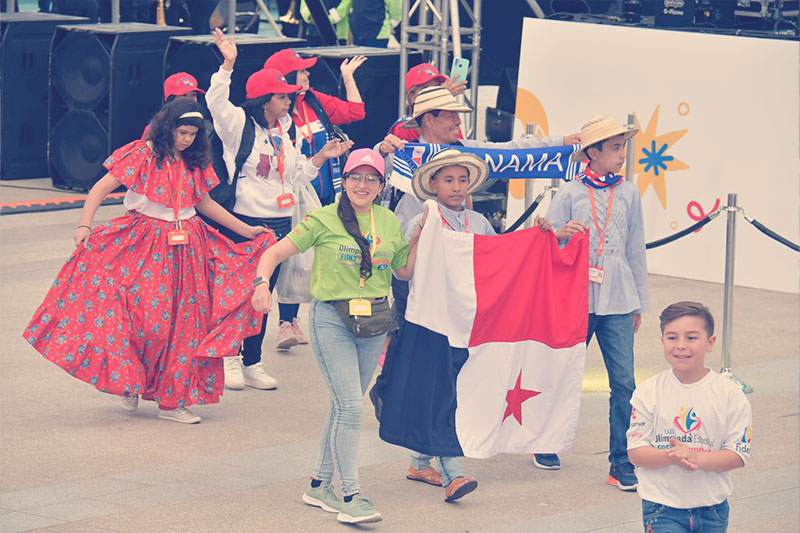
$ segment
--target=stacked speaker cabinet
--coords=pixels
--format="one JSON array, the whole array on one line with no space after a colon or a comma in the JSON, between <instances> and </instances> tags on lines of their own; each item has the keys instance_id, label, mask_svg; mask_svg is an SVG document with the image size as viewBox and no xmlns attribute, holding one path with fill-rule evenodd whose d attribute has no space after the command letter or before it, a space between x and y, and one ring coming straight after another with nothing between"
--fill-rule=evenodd
<instances>
[{"instance_id":1,"label":"stacked speaker cabinet","mask_svg":"<svg viewBox=\"0 0 800 533\"><path fill-rule=\"evenodd\" d=\"M173 35L190 32L188 28L132 23L119 24L99 24L59 26L54 34L51 51L49 118L50 137L48 160L53 185L62 188L88 189L104 174L102 163L116 149L140 137L149 120L162 105L162 71L163 59L169 38Z\"/></svg>"},{"instance_id":2,"label":"stacked speaker cabinet","mask_svg":"<svg viewBox=\"0 0 800 533\"><path fill-rule=\"evenodd\" d=\"M345 89L341 80L340 65L345 59L362 54L368 58L354 73L355 80L365 105L366 119L342 127L355 144L355 148L372 147L384 138L391 125L397 120L397 104L399 95L399 50L354 46L341 46L337 47L315 47L298 50L301 56L319 58L316 64L309 70L311 87L323 93L346 99ZM422 62L421 53L410 53L408 57L408 69Z\"/></svg>"},{"instance_id":3,"label":"stacked speaker cabinet","mask_svg":"<svg viewBox=\"0 0 800 533\"><path fill-rule=\"evenodd\" d=\"M87 18L41 13L3 13L0 17L0 52L2 56L0 72L0 179L4 180L47 177L48 173L47 165L48 115L47 109L48 95L48 72L50 43L57 26L63 24L77 24L88 22Z\"/></svg>"},{"instance_id":4,"label":"stacked speaker cabinet","mask_svg":"<svg viewBox=\"0 0 800 533\"><path fill-rule=\"evenodd\" d=\"M171 38L164 58L164 78L178 72L187 72L197 78L200 89L207 90L210 83L211 75L217 71L224 60L216 45L213 34L206 36L176 36ZM231 82L230 93L230 101L237 106L244 101L246 80L252 74L262 68L267 58L274 53L286 48L300 48L305 46L306 39L271 37L246 34L236 34L235 39L238 53Z\"/></svg>"}]
</instances>

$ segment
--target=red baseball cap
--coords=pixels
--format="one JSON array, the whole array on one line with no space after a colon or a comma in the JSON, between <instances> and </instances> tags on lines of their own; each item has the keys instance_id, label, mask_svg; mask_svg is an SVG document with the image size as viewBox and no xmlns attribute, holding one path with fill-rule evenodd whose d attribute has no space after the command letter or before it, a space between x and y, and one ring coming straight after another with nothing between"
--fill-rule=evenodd
<instances>
[{"instance_id":1,"label":"red baseball cap","mask_svg":"<svg viewBox=\"0 0 800 533\"><path fill-rule=\"evenodd\" d=\"M379 153L372 149L366 148L362 148L351 152L346 162L343 173L346 173L359 166L364 165L372 167L379 173L381 177L384 177L384 159Z\"/></svg>"},{"instance_id":2,"label":"red baseball cap","mask_svg":"<svg viewBox=\"0 0 800 533\"><path fill-rule=\"evenodd\" d=\"M281 72L273 68L265 68L256 72L249 77L246 83L246 98L251 99L270 94L290 94L298 91L303 87L300 85L291 85L287 83Z\"/></svg>"},{"instance_id":3,"label":"red baseball cap","mask_svg":"<svg viewBox=\"0 0 800 533\"><path fill-rule=\"evenodd\" d=\"M307 69L313 66L317 61L316 57L304 59L294 50L290 49L284 49L271 55L264 64L264 68L273 68L279 70L284 76L292 72Z\"/></svg>"},{"instance_id":4,"label":"red baseball cap","mask_svg":"<svg viewBox=\"0 0 800 533\"><path fill-rule=\"evenodd\" d=\"M205 91L198 88L198 84L196 78L189 74L184 72L178 72L168 77L164 83L164 94L165 100L170 96L182 96L192 92L198 92L204 95Z\"/></svg>"},{"instance_id":5,"label":"red baseball cap","mask_svg":"<svg viewBox=\"0 0 800 533\"><path fill-rule=\"evenodd\" d=\"M427 83L432 80L435 80L441 83L446 81L447 77L441 74L436 67L428 63L422 63L410 69L405 77L405 85L407 92L411 90L411 88L417 85L421 85Z\"/></svg>"}]
</instances>

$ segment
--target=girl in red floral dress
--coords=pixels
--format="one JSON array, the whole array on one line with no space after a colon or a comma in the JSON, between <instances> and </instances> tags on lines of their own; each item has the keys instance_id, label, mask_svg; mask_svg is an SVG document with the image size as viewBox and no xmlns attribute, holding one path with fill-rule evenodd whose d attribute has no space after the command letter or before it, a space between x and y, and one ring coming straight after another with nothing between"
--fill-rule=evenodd
<instances>
[{"instance_id":1,"label":"girl in red floral dress","mask_svg":"<svg viewBox=\"0 0 800 533\"><path fill-rule=\"evenodd\" d=\"M158 402L160 418L185 423L197 423L202 419L186 409L187 405L218 403L224 385L222 357L236 355L241 339L259 332L261 315L253 311L249 303L258 259L265 248L275 242L273 234L263 227L247 225L227 212L207 194L219 182L211 166L208 139L202 134L203 118L199 105L187 99L178 99L165 105L152 121L148 141L138 140L119 148L103 163L109 172L91 188L73 237L77 248L63 268L23 335L42 355L76 377L93 385L101 391L122 396L122 408L134 412L140 397ZM122 184L128 188L124 202L128 214L91 230L91 222L102 200ZM200 220L195 210L253 241L235 244Z\"/></svg>"}]
</instances>

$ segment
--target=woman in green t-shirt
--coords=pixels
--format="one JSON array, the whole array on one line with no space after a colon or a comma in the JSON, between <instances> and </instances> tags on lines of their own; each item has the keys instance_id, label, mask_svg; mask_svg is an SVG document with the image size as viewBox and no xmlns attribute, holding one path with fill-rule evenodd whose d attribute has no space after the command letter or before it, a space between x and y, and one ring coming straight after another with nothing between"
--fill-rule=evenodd
<instances>
[{"instance_id":1,"label":"woman in green t-shirt","mask_svg":"<svg viewBox=\"0 0 800 533\"><path fill-rule=\"evenodd\" d=\"M315 248L311 279L311 293L314 298L309 313L311 345L331 393L331 407L322 432L319 456L303 498L304 503L337 513L339 521L349 523L377 522L382 518L369 500L360 494L357 457L364 393L373 376L385 339L385 334L368 337L355 337L333 305L333 301L368 300L372 306L389 296L392 270L399 279L409 280L413 275L416 248L424 217L407 244L399 221L392 212L372 203L384 187L384 160L378 153L370 149L360 149L352 152L345 165L342 183L343 192L338 202L313 211L284 238L262 255L254 282L253 308L262 313L269 313L272 303L268 280L279 263L294 254ZM343 502L339 500L330 484L335 470L342 483Z\"/></svg>"}]
</instances>

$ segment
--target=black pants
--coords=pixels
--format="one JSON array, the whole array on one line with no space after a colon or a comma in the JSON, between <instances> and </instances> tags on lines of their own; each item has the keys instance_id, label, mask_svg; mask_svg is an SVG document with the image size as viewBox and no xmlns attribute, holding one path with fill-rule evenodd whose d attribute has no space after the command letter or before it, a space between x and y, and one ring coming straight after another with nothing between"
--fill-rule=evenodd
<instances>
[{"instance_id":1,"label":"black pants","mask_svg":"<svg viewBox=\"0 0 800 533\"><path fill-rule=\"evenodd\" d=\"M244 339L241 350L244 366L250 366L261 361L263 339L265 335L268 315L264 313L261 329L258 334ZM291 217L271 218L255 218L235 213L231 213L236 217L249 225L256 226L262 225L266 226L274 231L278 240L282 238L292 230ZM279 316L281 321L292 322L298 313L299 304L279 304ZM245 242L247 239L224 227L220 231L235 243ZM280 265L277 265L269 280L269 287L274 289L280 270Z\"/></svg>"}]
</instances>

